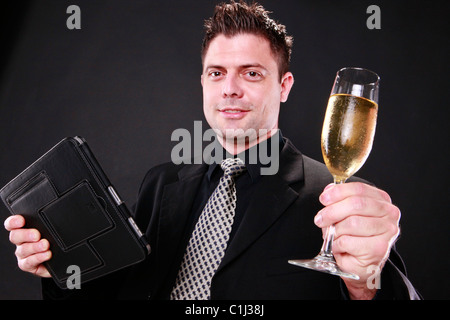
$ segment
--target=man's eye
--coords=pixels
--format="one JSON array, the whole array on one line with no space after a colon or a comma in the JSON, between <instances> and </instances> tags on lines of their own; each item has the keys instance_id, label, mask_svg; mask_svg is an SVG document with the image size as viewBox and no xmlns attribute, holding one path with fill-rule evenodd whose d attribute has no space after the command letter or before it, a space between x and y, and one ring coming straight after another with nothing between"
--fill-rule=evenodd
<instances>
[{"instance_id":1,"label":"man's eye","mask_svg":"<svg viewBox=\"0 0 450 320\"><path fill-rule=\"evenodd\" d=\"M245 73L245 76L250 80L254 80L252 81L259 80L262 78L262 74L256 71L249 71Z\"/></svg>"},{"instance_id":2,"label":"man's eye","mask_svg":"<svg viewBox=\"0 0 450 320\"><path fill-rule=\"evenodd\" d=\"M221 76L221 72L219 71L212 71L211 73L210 71L210 76L214 78L217 77Z\"/></svg>"}]
</instances>

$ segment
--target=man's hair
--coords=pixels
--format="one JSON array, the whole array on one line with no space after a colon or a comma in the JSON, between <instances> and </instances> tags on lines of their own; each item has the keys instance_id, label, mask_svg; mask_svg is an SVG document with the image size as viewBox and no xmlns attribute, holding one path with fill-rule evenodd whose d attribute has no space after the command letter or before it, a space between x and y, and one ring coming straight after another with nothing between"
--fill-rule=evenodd
<instances>
[{"instance_id":1,"label":"man's hair","mask_svg":"<svg viewBox=\"0 0 450 320\"><path fill-rule=\"evenodd\" d=\"M216 6L214 12L213 16L205 21L205 34L202 45L202 61L204 61L205 56L211 42L215 37L221 34L230 37L244 33L254 34L258 36L262 36L269 41L274 56L277 59L280 79L287 71L288 73L293 41L292 37L287 35L285 26L276 22L269 17L269 11L267 11L260 5L255 2L248 4L241 0L238 3L233 0L229 3L222 3Z\"/></svg>"}]
</instances>

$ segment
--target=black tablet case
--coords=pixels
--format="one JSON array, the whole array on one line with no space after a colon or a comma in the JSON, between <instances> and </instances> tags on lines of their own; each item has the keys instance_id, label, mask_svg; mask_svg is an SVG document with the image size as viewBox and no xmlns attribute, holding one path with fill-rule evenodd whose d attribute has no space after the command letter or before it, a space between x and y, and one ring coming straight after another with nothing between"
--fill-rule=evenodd
<instances>
[{"instance_id":1,"label":"black tablet case","mask_svg":"<svg viewBox=\"0 0 450 320\"><path fill-rule=\"evenodd\" d=\"M42 238L49 240L52 257L45 265L60 288L67 288L67 281L73 271L67 269L72 265L78 266L81 273L79 279L81 283L97 278L141 261L150 253L150 247L144 236L134 222L128 209L110 182L84 139L79 136L62 140L0 190L0 196L10 213L23 215L26 220L26 228L35 228L39 230Z\"/></svg>"}]
</instances>

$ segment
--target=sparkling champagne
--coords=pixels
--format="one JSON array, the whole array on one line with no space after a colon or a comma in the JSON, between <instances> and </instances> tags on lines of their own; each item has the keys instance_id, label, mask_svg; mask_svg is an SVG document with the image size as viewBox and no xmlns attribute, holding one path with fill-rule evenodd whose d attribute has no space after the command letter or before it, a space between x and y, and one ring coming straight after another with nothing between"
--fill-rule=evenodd
<instances>
[{"instance_id":1,"label":"sparkling champagne","mask_svg":"<svg viewBox=\"0 0 450 320\"><path fill-rule=\"evenodd\" d=\"M321 140L322 152L326 166L337 181L344 181L360 169L366 160L371 150L373 139L375 132L378 105L373 101L364 98L346 94L334 94L329 99L328 105L324 121Z\"/></svg>"}]
</instances>

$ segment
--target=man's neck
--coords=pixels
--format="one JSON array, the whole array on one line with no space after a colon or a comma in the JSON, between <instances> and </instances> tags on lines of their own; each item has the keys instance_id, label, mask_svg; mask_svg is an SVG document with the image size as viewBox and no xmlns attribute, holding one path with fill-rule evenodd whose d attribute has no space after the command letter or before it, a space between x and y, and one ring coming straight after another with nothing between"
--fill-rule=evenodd
<instances>
[{"instance_id":1,"label":"man's neck","mask_svg":"<svg viewBox=\"0 0 450 320\"><path fill-rule=\"evenodd\" d=\"M279 130L277 129L273 129L271 130L267 130L264 134L256 136L255 138L247 137L235 137L229 138L221 136L217 136L217 140L228 153L232 155L236 155L241 153L264 141L265 141L275 135Z\"/></svg>"}]
</instances>

